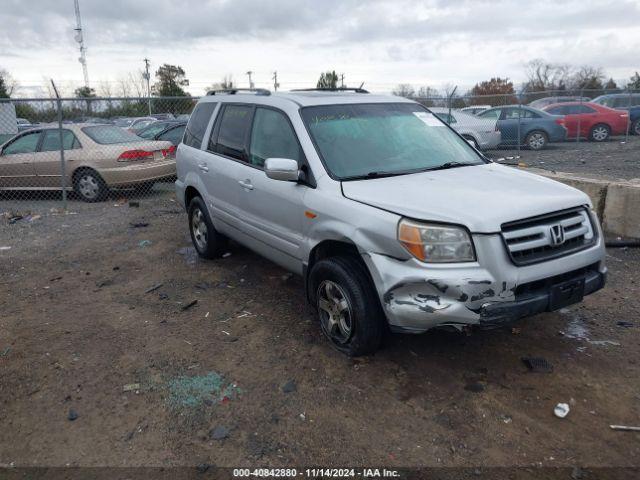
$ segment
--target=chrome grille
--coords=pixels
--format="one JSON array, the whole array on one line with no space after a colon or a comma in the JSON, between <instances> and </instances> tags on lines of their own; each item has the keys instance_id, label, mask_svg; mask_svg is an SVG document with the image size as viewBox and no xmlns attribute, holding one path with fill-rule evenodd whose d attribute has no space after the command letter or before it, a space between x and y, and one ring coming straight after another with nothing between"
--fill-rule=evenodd
<instances>
[{"instance_id":1,"label":"chrome grille","mask_svg":"<svg viewBox=\"0 0 640 480\"><path fill-rule=\"evenodd\" d=\"M508 223L502 225L502 236L512 261L517 265L525 265L544 261L563 256L588 247L595 243L596 238L590 216L585 208L578 208Z\"/></svg>"}]
</instances>

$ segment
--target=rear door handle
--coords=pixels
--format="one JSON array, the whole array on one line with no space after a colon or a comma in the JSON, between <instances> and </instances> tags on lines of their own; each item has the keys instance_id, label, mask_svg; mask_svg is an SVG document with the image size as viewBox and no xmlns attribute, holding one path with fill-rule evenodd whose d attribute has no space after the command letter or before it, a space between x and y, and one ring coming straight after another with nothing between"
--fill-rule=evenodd
<instances>
[{"instance_id":1,"label":"rear door handle","mask_svg":"<svg viewBox=\"0 0 640 480\"><path fill-rule=\"evenodd\" d=\"M198 164L198 168L202 171L204 172L208 172L209 170L209 169L206 163L200 163L202 164Z\"/></svg>"},{"instance_id":2,"label":"rear door handle","mask_svg":"<svg viewBox=\"0 0 640 480\"><path fill-rule=\"evenodd\" d=\"M244 188L248 190L253 190L253 188L254 188L249 179L245 179L247 180L241 180L237 182Z\"/></svg>"}]
</instances>

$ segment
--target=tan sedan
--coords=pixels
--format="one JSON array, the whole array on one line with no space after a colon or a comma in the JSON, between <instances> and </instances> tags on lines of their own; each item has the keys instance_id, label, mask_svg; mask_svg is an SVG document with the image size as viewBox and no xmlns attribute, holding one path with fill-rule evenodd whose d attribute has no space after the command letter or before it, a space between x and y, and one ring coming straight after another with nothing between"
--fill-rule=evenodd
<instances>
[{"instance_id":1,"label":"tan sedan","mask_svg":"<svg viewBox=\"0 0 640 480\"><path fill-rule=\"evenodd\" d=\"M117 126L90 124L63 124L62 137L66 167L67 188L73 188L84 201L92 202L104 199L110 189L136 186L174 177L176 173L175 148L170 142L145 140ZM60 131L57 126L45 126L20 133L0 147L0 190L62 190L61 182Z\"/></svg>"}]
</instances>

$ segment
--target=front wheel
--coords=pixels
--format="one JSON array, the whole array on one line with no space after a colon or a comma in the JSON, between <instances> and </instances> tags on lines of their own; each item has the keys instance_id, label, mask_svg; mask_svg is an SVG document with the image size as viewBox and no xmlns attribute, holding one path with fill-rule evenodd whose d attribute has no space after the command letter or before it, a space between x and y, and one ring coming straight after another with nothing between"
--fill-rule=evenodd
<instances>
[{"instance_id":1,"label":"front wheel","mask_svg":"<svg viewBox=\"0 0 640 480\"><path fill-rule=\"evenodd\" d=\"M350 356L357 356L374 353L379 347L383 336L385 320L374 288L364 265L356 258L339 256L321 260L314 265L310 273L310 285L313 303L317 310L322 332L336 349Z\"/></svg>"},{"instance_id":2,"label":"front wheel","mask_svg":"<svg viewBox=\"0 0 640 480\"><path fill-rule=\"evenodd\" d=\"M199 256L208 259L216 258L223 254L227 243L227 239L215 229L209 216L203 200L199 197L195 197L191 201L188 208L189 226L192 242Z\"/></svg>"},{"instance_id":3,"label":"front wheel","mask_svg":"<svg viewBox=\"0 0 640 480\"><path fill-rule=\"evenodd\" d=\"M596 142L601 142L605 141L609 138L610 134L610 129L607 125L603 124L599 124L592 127L589 136L590 140Z\"/></svg>"},{"instance_id":4,"label":"front wheel","mask_svg":"<svg viewBox=\"0 0 640 480\"><path fill-rule=\"evenodd\" d=\"M74 176L74 191L86 202L97 202L102 200L107 196L108 188L101 176L96 171L89 169L84 169L77 172Z\"/></svg>"},{"instance_id":5,"label":"front wheel","mask_svg":"<svg viewBox=\"0 0 640 480\"><path fill-rule=\"evenodd\" d=\"M529 149L534 150L542 150L546 145L548 141L547 135L543 132L539 131L536 131L529 133L525 139L525 144Z\"/></svg>"},{"instance_id":6,"label":"front wheel","mask_svg":"<svg viewBox=\"0 0 640 480\"><path fill-rule=\"evenodd\" d=\"M636 120L635 120L632 125L631 128L631 132L635 134L640 136L640 118Z\"/></svg>"}]
</instances>

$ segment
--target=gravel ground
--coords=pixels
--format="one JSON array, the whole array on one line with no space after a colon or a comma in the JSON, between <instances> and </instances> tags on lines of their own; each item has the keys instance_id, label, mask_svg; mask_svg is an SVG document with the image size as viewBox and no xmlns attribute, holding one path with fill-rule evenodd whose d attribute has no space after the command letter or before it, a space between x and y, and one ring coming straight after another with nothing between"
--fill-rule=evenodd
<instances>
[{"instance_id":1,"label":"gravel ground","mask_svg":"<svg viewBox=\"0 0 640 480\"><path fill-rule=\"evenodd\" d=\"M640 179L640 136L630 136L627 144L624 137L616 137L608 142L600 143L581 141L580 143L570 142L551 144L546 149L537 152L521 149L520 154L520 160L529 166L563 172L575 173L588 176L594 175L628 180L635 179ZM505 163L518 163L516 150L494 150L486 152L488 157Z\"/></svg>"},{"instance_id":2,"label":"gravel ground","mask_svg":"<svg viewBox=\"0 0 640 480\"><path fill-rule=\"evenodd\" d=\"M478 473L495 466L568 467L561 478L569 478L574 468L640 467L640 433L612 431L609 424L640 425L640 325L637 298L640 293L640 251L620 248L609 252L610 281L606 289L587 298L583 304L519 322L514 328L477 332L470 336L434 332L419 336L393 336L376 356L352 360L334 351L322 337L313 313L305 304L302 281L238 245L232 245L228 257L214 261L199 260L190 244L185 216L168 193L141 199L139 209L111 201L98 204L71 202L69 215L56 211L56 201L29 202L30 213L18 201L0 201L0 213L12 210L41 216L11 224L0 215L0 247L12 247L0 251L0 466L240 466L322 466L469 467ZM530 373L521 361L524 355L543 357L554 366L551 373ZM571 411L566 419L554 418L553 409L558 402L569 403Z\"/></svg>"}]
</instances>

